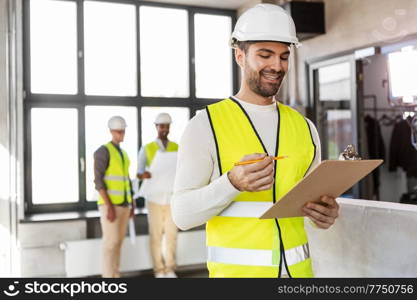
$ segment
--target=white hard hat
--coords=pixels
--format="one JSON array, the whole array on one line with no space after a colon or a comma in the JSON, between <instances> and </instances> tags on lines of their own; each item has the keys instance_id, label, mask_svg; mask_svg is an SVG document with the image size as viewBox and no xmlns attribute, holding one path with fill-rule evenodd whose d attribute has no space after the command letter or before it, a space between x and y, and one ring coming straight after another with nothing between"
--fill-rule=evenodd
<instances>
[{"instance_id":1,"label":"white hard hat","mask_svg":"<svg viewBox=\"0 0 417 300\"><path fill-rule=\"evenodd\" d=\"M244 12L238 19L231 37L231 43L233 47L233 40L242 41L274 41L294 44L297 48L301 45L296 36L296 30L294 22L290 15L282 8L280 6L272 4L258 4Z\"/></svg>"},{"instance_id":2,"label":"white hard hat","mask_svg":"<svg viewBox=\"0 0 417 300\"><path fill-rule=\"evenodd\" d=\"M154 124L171 124L172 122L172 120L169 114L167 113L161 113L156 116Z\"/></svg>"},{"instance_id":3,"label":"white hard hat","mask_svg":"<svg viewBox=\"0 0 417 300\"><path fill-rule=\"evenodd\" d=\"M120 116L114 116L109 119L108 124L109 129L114 130L124 130L127 126L126 122L124 118Z\"/></svg>"}]
</instances>

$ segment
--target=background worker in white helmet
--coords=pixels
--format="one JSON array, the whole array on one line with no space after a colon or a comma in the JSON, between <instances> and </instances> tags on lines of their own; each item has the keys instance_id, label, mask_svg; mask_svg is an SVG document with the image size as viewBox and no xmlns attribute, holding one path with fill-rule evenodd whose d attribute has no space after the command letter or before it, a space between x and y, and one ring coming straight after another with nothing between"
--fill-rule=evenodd
<instances>
[{"instance_id":1,"label":"background worker in white helmet","mask_svg":"<svg viewBox=\"0 0 417 300\"><path fill-rule=\"evenodd\" d=\"M260 220L259 216L286 193L313 168L320 162L320 143L316 127L298 112L274 99L288 70L288 59L293 45L298 46L294 22L281 7L271 4L258 4L242 14L236 23L231 41L236 61L241 68L242 78L240 89L237 94L207 107L205 112L198 114L190 121L181 138L173 197L171 202L174 221L178 227L184 230L206 223L206 238L208 250L208 268L210 277L312 277L313 273L307 237L304 227L304 218L295 218ZM321 204L310 203L303 208L305 215L320 228L329 228L338 216L338 206L334 198L323 195ZM260 159L260 162L236 166L235 162ZM277 161L270 157L288 155L288 158Z\"/></svg>"},{"instance_id":2,"label":"background worker in white helmet","mask_svg":"<svg viewBox=\"0 0 417 300\"><path fill-rule=\"evenodd\" d=\"M123 142L127 125L125 120L119 116L114 116L109 119L108 124L112 138L110 142L100 147L94 154L94 163L95 187L99 194L99 198L98 202L100 214L100 219L103 237L102 251L102 276L108 278L116 278L120 277L119 266L120 268L120 257L122 244L126 234L129 217L133 217L135 206L132 200L132 195L131 182L129 178L129 167L130 163L129 158L126 152L120 148L120 143Z\"/></svg>"},{"instance_id":3,"label":"background worker in white helmet","mask_svg":"<svg viewBox=\"0 0 417 300\"><path fill-rule=\"evenodd\" d=\"M165 190L165 184L159 188L159 194L153 193L145 195L146 206L148 211L148 220L150 240L150 247L153 263L154 274L156 278L173 278L177 277L175 273L176 263L176 251L177 233L178 229L172 219L170 205L170 199L172 195L172 184L169 190ZM157 115L154 123L157 131L157 136L156 140L142 147L139 152L138 157L138 166L137 177L141 180L150 179L153 175L147 170L151 167L157 152L178 152L178 144L168 140L168 135L170 130L171 118L168 113L161 113ZM165 254L164 258L162 254L162 245L163 235L165 235Z\"/></svg>"}]
</instances>

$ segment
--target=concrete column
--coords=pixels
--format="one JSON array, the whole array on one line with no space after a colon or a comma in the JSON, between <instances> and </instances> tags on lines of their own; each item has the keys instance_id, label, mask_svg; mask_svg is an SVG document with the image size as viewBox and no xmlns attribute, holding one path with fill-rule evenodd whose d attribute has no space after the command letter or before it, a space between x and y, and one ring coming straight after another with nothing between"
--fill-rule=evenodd
<instances>
[{"instance_id":1,"label":"concrete column","mask_svg":"<svg viewBox=\"0 0 417 300\"><path fill-rule=\"evenodd\" d=\"M0 0L0 167L0 245L0 276L20 276L18 259L17 240L18 209L23 202L22 193L22 187L23 149L22 144L23 128L21 124L23 119L22 109L21 92L22 81L21 62L21 43L18 38L18 31L21 32L21 9L21 0ZM24 209L20 209L21 216Z\"/></svg>"}]
</instances>

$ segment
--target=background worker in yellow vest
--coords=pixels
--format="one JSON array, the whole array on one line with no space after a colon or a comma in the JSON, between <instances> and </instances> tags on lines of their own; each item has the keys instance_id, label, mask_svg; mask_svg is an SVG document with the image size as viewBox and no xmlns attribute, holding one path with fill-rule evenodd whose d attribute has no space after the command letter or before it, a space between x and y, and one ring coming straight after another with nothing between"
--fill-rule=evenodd
<instances>
[{"instance_id":1,"label":"background worker in yellow vest","mask_svg":"<svg viewBox=\"0 0 417 300\"><path fill-rule=\"evenodd\" d=\"M129 217L133 217L135 205L132 201L131 183L129 177L129 168L130 162L127 153L120 148L120 143L124 140L126 124L125 120L119 116L113 116L108 122L108 126L112 137L112 141L100 147L94 154L94 164L95 184L96 188L99 193L99 198L98 202L100 214L100 219L103 237L102 252L102 261L103 277L110 278L116 278L120 277L119 266L120 268L120 257L122 244L126 234Z\"/></svg>"},{"instance_id":2,"label":"background worker in yellow vest","mask_svg":"<svg viewBox=\"0 0 417 300\"><path fill-rule=\"evenodd\" d=\"M315 166L320 163L320 141L315 126L298 112L274 99L288 70L288 60L294 45L298 46L294 22L290 16L279 6L271 4L258 4L241 15L236 24L232 34L231 45L234 49L235 59L241 69L242 78L239 93L209 106L190 121L181 138L173 196L171 203L174 220L178 227L184 230L206 223L209 277L312 277L313 273L307 237L304 227L304 217L295 218L264 220L257 218L269 207L284 195ZM329 228L338 216L338 205L334 198L323 195L321 204L309 203L303 208L305 215L320 228ZM245 165L235 166L236 161L263 159L259 162ZM270 156L289 155L287 159L275 161Z\"/></svg>"},{"instance_id":3,"label":"background worker in yellow vest","mask_svg":"<svg viewBox=\"0 0 417 300\"><path fill-rule=\"evenodd\" d=\"M170 199L172 195L172 189L164 193L156 195L152 194L145 196L146 204L148 211L148 220L150 240L150 246L153 263L154 274L156 278L173 278L177 277L175 273L176 261L176 249L177 233L178 229L172 219L170 207ZM168 136L172 120L169 114L165 113L160 113L156 118L154 123L158 134L157 139L153 142L146 145L141 148L138 155L138 166L137 177L142 180L150 179L153 175L147 170L151 165L155 156L158 151L165 152L177 152L179 148L177 144L168 140ZM164 259L162 253L162 241L165 233L165 245L166 255Z\"/></svg>"}]
</instances>

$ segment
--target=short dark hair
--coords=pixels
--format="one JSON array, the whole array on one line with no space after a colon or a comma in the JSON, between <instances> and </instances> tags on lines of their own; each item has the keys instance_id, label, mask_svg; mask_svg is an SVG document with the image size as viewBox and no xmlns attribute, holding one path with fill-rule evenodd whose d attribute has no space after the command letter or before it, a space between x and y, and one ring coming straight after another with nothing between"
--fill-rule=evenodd
<instances>
[{"instance_id":1,"label":"short dark hair","mask_svg":"<svg viewBox=\"0 0 417 300\"><path fill-rule=\"evenodd\" d=\"M248 50L250 45L261 42L271 42L269 41L238 41L238 40L234 38L231 43L233 48L238 48L243 51L246 53L244 54L246 54ZM292 45L290 44L292 43L283 42L282 43L287 45L288 46Z\"/></svg>"},{"instance_id":2,"label":"short dark hair","mask_svg":"<svg viewBox=\"0 0 417 300\"><path fill-rule=\"evenodd\" d=\"M250 45L256 43L260 41L239 41L235 39L233 39L232 43L232 47L234 48L238 48L243 51L246 53L244 54L246 54Z\"/></svg>"}]
</instances>

